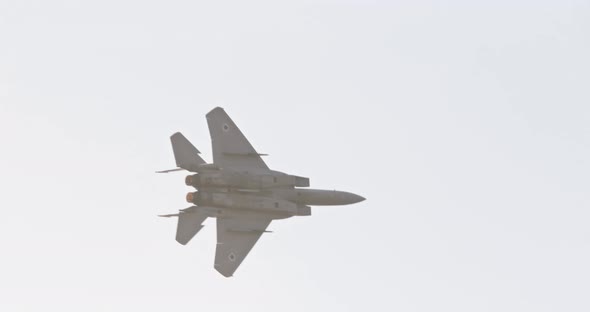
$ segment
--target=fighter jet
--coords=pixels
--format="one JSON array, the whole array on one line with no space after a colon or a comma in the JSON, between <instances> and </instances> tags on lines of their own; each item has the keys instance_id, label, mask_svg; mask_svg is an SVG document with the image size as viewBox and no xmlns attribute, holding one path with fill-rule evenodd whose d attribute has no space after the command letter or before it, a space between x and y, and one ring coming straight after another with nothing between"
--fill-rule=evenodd
<instances>
[{"instance_id":1,"label":"fighter jet","mask_svg":"<svg viewBox=\"0 0 590 312\"><path fill-rule=\"evenodd\" d=\"M201 158L199 150L194 146L178 131L170 137L177 168L158 172L167 172L184 170L194 173L186 177L185 184L197 190L186 195L186 201L193 205L174 214L160 215L164 217L178 217L176 241L185 246L203 227L202 223L209 217L216 218L217 228L217 241L214 268L225 277L232 276L244 259L273 220L289 218L295 216L311 216L311 206L328 205L344 205L356 203L365 200L362 196L343 191L310 189L309 178L292 175L270 169L253 147L233 121L222 108L218 107L210 111L206 116L212 144L213 163L207 163Z\"/></svg>"}]
</instances>

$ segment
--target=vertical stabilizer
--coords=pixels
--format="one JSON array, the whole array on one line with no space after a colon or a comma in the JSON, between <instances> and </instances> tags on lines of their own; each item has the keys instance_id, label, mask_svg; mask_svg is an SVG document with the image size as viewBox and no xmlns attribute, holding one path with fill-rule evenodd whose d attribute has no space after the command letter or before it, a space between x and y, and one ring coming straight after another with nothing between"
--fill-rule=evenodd
<instances>
[{"instance_id":1,"label":"vertical stabilizer","mask_svg":"<svg viewBox=\"0 0 590 312\"><path fill-rule=\"evenodd\" d=\"M179 131L171 136L171 141L175 159L176 163L178 167L189 171L196 172L199 165L207 163L200 157L200 153Z\"/></svg>"}]
</instances>

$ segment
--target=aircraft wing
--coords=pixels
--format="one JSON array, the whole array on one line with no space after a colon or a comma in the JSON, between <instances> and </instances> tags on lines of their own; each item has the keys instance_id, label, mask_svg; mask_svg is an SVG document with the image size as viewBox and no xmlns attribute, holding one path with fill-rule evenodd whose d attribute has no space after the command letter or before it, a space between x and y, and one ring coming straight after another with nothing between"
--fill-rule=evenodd
<instances>
[{"instance_id":1,"label":"aircraft wing","mask_svg":"<svg viewBox=\"0 0 590 312\"><path fill-rule=\"evenodd\" d=\"M269 169L268 167L250 143L232 120L222 108L216 107L206 115L212 143L213 158L214 164L220 167L244 168L253 169Z\"/></svg>"},{"instance_id":2,"label":"aircraft wing","mask_svg":"<svg viewBox=\"0 0 590 312\"><path fill-rule=\"evenodd\" d=\"M217 243L214 268L219 272L226 277L231 277L236 270L264 232L273 219L267 218L239 217L224 218L217 217Z\"/></svg>"}]
</instances>

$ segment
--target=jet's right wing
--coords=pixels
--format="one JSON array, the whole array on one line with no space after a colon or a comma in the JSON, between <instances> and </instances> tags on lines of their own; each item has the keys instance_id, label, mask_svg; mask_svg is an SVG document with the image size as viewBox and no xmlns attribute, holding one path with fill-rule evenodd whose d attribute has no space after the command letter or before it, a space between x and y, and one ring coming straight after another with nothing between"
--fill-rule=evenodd
<instances>
[{"instance_id":1,"label":"jet's right wing","mask_svg":"<svg viewBox=\"0 0 590 312\"><path fill-rule=\"evenodd\" d=\"M217 218L217 243L214 268L219 272L226 277L231 277L236 270L264 232L273 219L267 218L255 218L251 217L241 217Z\"/></svg>"},{"instance_id":2,"label":"jet's right wing","mask_svg":"<svg viewBox=\"0 0 590 312\"><path fill-rule=\"evenodd\" d=\"M206 115L212 143L213 159L214 164L220 167L242 168L253 169L269 169L260 156L233 121L222 108L216 107Z\"/></svg>"}]
</instances>

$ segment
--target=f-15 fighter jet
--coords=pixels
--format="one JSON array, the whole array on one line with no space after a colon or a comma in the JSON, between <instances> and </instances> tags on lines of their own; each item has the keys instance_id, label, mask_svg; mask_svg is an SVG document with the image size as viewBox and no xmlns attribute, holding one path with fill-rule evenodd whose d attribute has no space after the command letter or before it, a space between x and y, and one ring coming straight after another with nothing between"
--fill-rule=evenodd
<instances>
[{"instance_id":1,"label":"f-15 fighter jet","mask_svg":"<svg viewBox=\"0 0 590 312\"><path fill-rule=\"evenodd\" d=\"M212 143L213 163L207 163L199 156L200 152L180 133L175 133L170 137L177 168L160 172L185 170L195 173L186 177L185 183L198 191L188 193L185 200L193 205L174 214L162 215L162 217L178 217L176 241L185 246L203 227L202 223L209 217L217 218L217 245L214 266L217 271L227 278L232 275L273 220L289 218L293 216L310 216L312 205L344 205L356 203L365 200L361 196L347 192L328 190L309 189L309 179L272 170L265 163L243 134L222 108L217 107L206 115Z\"/></svg>"}]
</instances>

